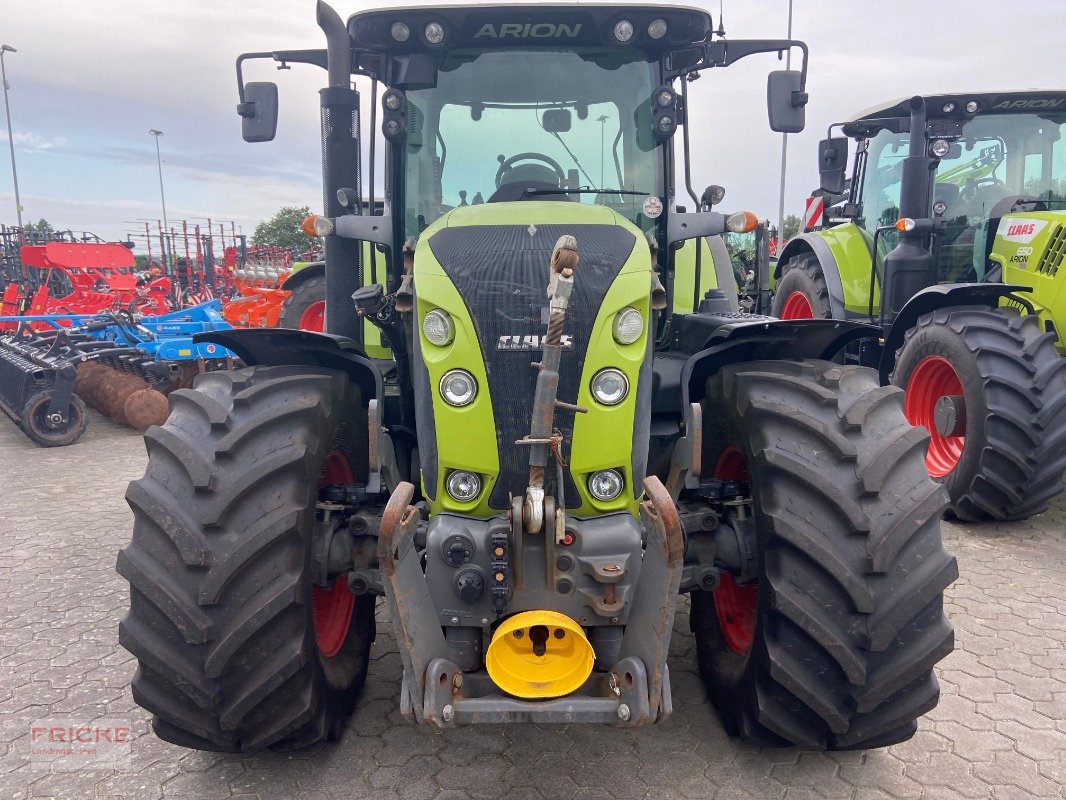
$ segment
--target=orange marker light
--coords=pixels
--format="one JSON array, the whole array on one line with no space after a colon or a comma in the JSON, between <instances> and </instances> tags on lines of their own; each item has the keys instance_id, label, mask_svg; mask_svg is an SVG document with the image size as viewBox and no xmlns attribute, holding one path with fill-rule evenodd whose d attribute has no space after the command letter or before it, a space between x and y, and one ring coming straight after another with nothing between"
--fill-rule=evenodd
<instances>
[{"instance_id":1,"label":"orange marker light","mask_svg":"<svg viewBox=\"0 0 1066 800\"><path fill-rule=\"evenodd\" d=\"M896 221L895 226L896 229L901 232L906 232L914 230L916 224L914 219L910 218L901 218Z\"/></svg>"},{"instance_id":2,"label":"orange marker light","mask_svg":"<svg viewBox=\"0 0 1066 800\"><path fill-rule=\"evenodd\" d=\"M727 227L730 232L737 233L748 233L755 230L759 222L758 216L749 211L742 211L730 215L727 219Z\"/></svg>"},{"instance_id":3,"label":"orange marker light","mask_svg":"<svg viewBox=\"0 0 1066 800\"><path fill-rule=\"evenodd\" d=\"M309 236L316 236L315 229L315 223L316 215L309 215L302 221L301 228L302 232Z\"/></svg>"}]
</instances>

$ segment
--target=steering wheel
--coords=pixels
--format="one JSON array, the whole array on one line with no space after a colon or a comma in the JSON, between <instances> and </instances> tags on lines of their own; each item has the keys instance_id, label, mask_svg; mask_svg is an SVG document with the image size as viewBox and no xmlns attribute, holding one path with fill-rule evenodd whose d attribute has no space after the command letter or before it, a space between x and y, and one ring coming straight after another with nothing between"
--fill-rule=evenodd
<instances>
[{"instance_id":1,"label":"steering wheel","mask_svg":"<svg viewBox=\"0 0 1066 800\"><path fill-rule=\"evenodd\" d=\"M1004 182L997 178L991 176L975 180L967 180L960 190L959 197L962 203L968 206L974 206L980 200L996 202L995 201L1011 195L1011 190ZM982 195L991 195L991 197L982 197Z\"/></svg>"},{"instance_id":2,"label":"steering wheel","mask_svg":"<svg viewBox=\"0 0 1066 800\"><path fill-rule=\"evenodd\" d=\"M506 158L502 155L497 157L500 164L495 177L495 184L497 188L504 184L508 174L514 170L517 163L523 161L539 161L551 168L557 177L557 185L562 186L566 178L566 174L558 162L546 155L534 152L525 152Z\"/></svg>"}]
</instances>

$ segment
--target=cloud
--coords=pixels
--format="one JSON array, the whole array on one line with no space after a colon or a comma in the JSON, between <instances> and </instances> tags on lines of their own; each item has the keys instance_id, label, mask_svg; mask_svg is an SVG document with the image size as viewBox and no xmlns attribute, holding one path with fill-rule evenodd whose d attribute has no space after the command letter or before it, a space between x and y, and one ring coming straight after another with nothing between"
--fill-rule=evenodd
<instances>
[{"instance_id":1,"label":"cloud","mask_svg":"<svg viewBox=\"0 0 1066 800\"><path fill-rule=\"evenodd\" d=\"M43 153L53 151L66 145L68 140L61 136L49 137L30 131L24 132L15 132L13 138L16 149L28 152ZM9 139L6 132L0 131L0 142L7 143Z\"/></svg>"}]
</instances>

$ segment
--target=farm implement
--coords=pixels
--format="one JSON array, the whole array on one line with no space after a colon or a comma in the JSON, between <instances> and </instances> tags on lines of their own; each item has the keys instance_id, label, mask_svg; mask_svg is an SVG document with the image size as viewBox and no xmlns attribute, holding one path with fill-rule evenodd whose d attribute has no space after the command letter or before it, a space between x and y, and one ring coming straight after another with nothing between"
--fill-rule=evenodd
<instances>
[{"instance_id":1,"label":"farm implement","mask_svg":"<svg viewBox=\"0 0 1066 800\"><path fill-rule=\"evenodd\" d=\"M79 439L87 425L86 402L119 423L143 430L166 419L167 410L166 394L175 388L190 387L196 373L232 366L232 353L217 344L193 342L194 334L231 329L220 314L218 300L203 305L161 315L145 316L124 310L103 312L97 315L35 315L0 318L0 324L16 326L14 332L0 337L0 407L40 446L70 445Z\"/></svg>"},{"instance_id":2,"label":"farm implement","mask_svg":"<svg viewBox=\"0 0 1066 800\"><path fill-rule=\"evenodd\" d=\"M20 314L39 315L91 315L110 309L123 309L149 314L167 313L176 307L170 279L148 271L136 271L134 255L128 247L117 243L52 241L38 245L25 245L21 247L22 280L13 280L5 287L0 305L0 314L11 316ZM12 323L3 323L0 330L13 330Z\"/></svg>"}]
</instances>

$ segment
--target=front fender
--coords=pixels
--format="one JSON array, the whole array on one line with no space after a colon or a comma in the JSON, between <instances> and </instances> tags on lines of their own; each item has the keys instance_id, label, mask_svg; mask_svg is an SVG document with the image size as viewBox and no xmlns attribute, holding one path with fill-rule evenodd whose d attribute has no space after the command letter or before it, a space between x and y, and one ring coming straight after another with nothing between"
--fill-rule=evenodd
<instances>
[{"instance_id":1,"label":"front fender","mask_svg":"<svg viewBox=\"0 0 1066 800\"><path fill-rule=\"evenodd\" d=\"M938 284L928 287L915 294L903 307L886 333L878 368L882 385L888 383L895 364L896 353L902 345L907 331L913 327L919 318L938 309L953 306L968 306L981 305L993 308L997 306L1001 298L1019 291L1031 291L1030 287L1015 284L983 283Z\"/></svg>"},{"instance_id":2,"label":"front fender","mask_svg":"<svg viewBox=\"0 0 1066 800\"><path fill-rule=\"evenodd\" d=\"M307 331L284 329L234 329L201 333L193 337L193 341L218 344L230 350L247 365L263 365L276 366L291 365L314 366L339 370L347 373L353 383L360 387L364 402L383 398L383 382L380 370L358 347L355 342L345 337Z\"/></svg>"},{"instance_id":3,"label":"front fender","mask_svg":"<svg viewBox=\"0 0 1066 800\"><path fill-rule=\"evenodd\" d=\"M291 292L304 283L312 278L317 277L324 276L325 272L325 266L324 262L312 262L289 275L280 287L283 290Z\"/></svg>"},{"instance_id":4,"label":"front fender","mask_svg":"<svg viewBox=\"0 0 1066 800\"><path fill-rule=\"evenodd\" d=\"M855 322L836 320L763 320L731 323L720 326L709 339L706 348L690 357L682 369L681 383L683 407L688 415L691 403L698 403L703 397L707 379L725 366L741 362L765 360L829 359L847 345L860 339L878 337L882 331L876 326Z\"/></svg>"}]
</instances>

